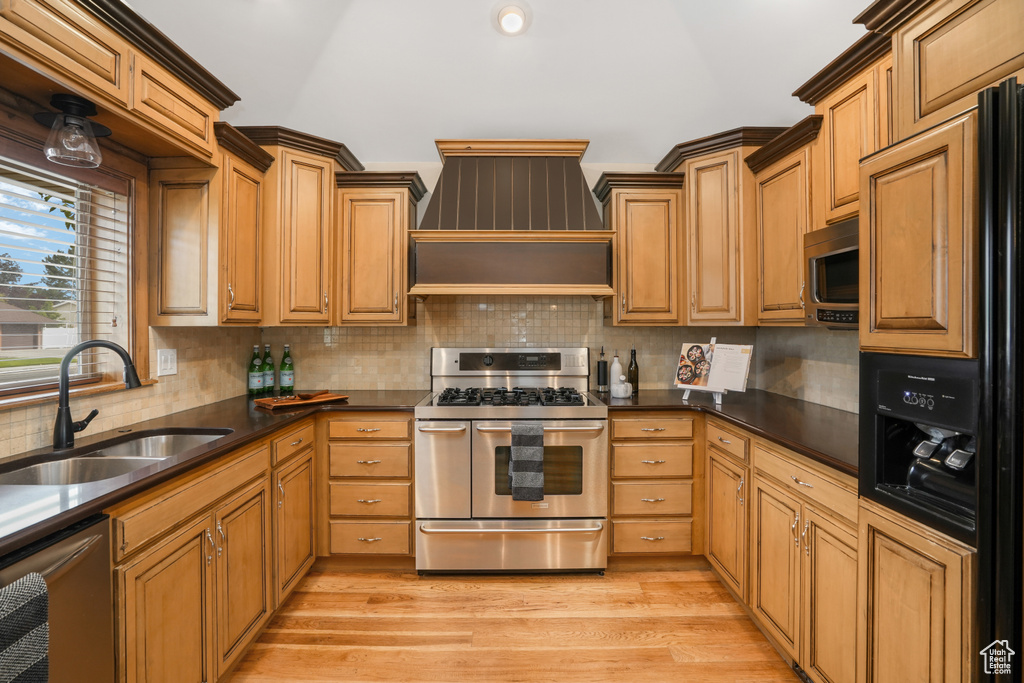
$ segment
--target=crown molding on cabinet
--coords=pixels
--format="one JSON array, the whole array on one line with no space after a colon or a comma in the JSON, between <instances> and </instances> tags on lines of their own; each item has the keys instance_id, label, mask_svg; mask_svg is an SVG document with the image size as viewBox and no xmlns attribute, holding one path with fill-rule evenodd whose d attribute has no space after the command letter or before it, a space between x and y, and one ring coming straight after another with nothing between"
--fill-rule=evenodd
<instances>
[{"instance_id":1,"label":"crown molding on cabinet","mask_svg":"<svg viewBox=\"0 0 1024 683\"><path fill-rule=\"evenodd\" d=\"M236 129L258 145L275 145L287 147L314 154L334 158L346 171L361 171L365 168L344 144L279 126L240 126Z\"/></svg>"},{"instance_id":2,"label":"crown molding on cabinet","mask_svg":"<svg viewBox=\"0 0 1024 683\"><path fill-rule=\"evenodd\" d=\"M796 149L816 139L822 124L823 116L819 115L810 115L787 130L768 143L746 157L745 161L752 173L756 173L774 163Z\"/></svg>"},{"instance_id":3,"label":"crown molding on cabinet","mask_svg":"<svg viewBox=\"0 0 1024 683\"><path fill-rule=\"evenodd\" d=\"M687 159L705 154L742 146L763 146L788 129L780 127L741 127L719 133L676 145L658 164L654 169L660 172L671 171L679 167L681 163Z\"/></svg>"},{"instance_id":4,"label":"crown molding on cabinet","mask_svg":"<svg viewBox=\"0 0 1024 683\"><path fill-rule=\"evenodd\" d=\"M926 6L931 4L932 0L876 0L852 21L863 25L870 31L885 35L891 35L904 22Z\"/></svg>"},{"instance_id":5,"label":"crown molding on cabinet","mask_svg":"<svg viewBox=\"0 0 1024 683\"><path fill-rule=\"evenodd\" d=\"M791 94L804 102L813 105L855 75L892 50L892 42L888 36L869 32Z\"/></svg>"},{"instance_id":6,"label":"crown molding on cabinet","mask_svg":"<svg viewBox=\"0 0 1024 683\"><path fill-rule=\"evenodd\" d=\"M119 0L78 0L78 3L139 48L155 61L186 83L221 110L227 109L241 98L203 67L198 62L163 33Z\"/></svg>"},{"instance_id":7,"label":"crown molding on cabinet","mask_svg":"<svg viewBox=\"0 0 1024 683\"><path fill-rule=\"evenodd\" d=\"M394 187L408 189L413 200L417 202L424 197L428 189L419 174L415 171L395 172L358 171L352 172L344 171L335 174L337 188L351 187L366 188Z\"/></svg>"},{"instance_id":8,"label":"crown molding on cabinet","mask_svg":"<svg viewBox=\"0 0 1024 683\"><path fill-rule=\"evenodd\" d=\"M599 201L603 202L610 192L614 189L634 188L661 189L682 189L685 173L679 172L631 173L603 172L592 190Z\"/></svg>"},{"instance_id":9,"label":"crown molding on cabinet","mask_svg":"<svg viewBox=\"0 0 1024 683\"><path fill-rule=\"evenodd\" d=\"M550 157L557 156L574 157L580 161L589 145L589 140L579 139L437 139L435 143L443 163L449 157L481 156L490 157L520 156L531 157Z\"/></svg>"},{"instance_id":10,"label":"crown molding on cabinet","mask_svg":"<svg viewBox=\"0 0 1024 683\"><path fill-rule=\"evenodd\" d=\"M213 127L219 146L234 154L260 171L265 173L273 163L274 157L229 123L223 122L216 122Z\"/></svg>"}]
</instances>

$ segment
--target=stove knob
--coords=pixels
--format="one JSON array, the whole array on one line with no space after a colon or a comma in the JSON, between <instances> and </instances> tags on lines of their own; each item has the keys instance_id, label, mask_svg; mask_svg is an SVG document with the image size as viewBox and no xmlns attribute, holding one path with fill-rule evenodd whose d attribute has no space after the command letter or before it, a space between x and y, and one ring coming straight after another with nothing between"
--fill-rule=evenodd
<instances>
[{"instance_id":1,"label":"stove knob","mask_svg":"<svg viewBox=\"0 0 1024 683\"><path fill-rule=\"evenodd\" d=\"M490 355L486 355L482 358L484 366L492 366L494 361L493 357Z\"/></svg>"}]
</instances>

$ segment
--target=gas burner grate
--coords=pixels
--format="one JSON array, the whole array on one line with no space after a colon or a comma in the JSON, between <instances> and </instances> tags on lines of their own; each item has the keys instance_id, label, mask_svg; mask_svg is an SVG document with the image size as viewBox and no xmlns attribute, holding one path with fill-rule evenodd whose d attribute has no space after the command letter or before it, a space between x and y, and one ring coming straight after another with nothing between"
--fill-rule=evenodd
<instances>
[{"instance_id":1,"label":"gas burner grate","mask_svg":"<svg viewBox=\"0 0 1024 683\"><path fill-rule=\"evenodd\" d=\"M576 389L562 387L556 388L546 387L542 388L526 387L498 388L454 388L443 389L436 402L436 406L517 406L521 407L538 406L586 406L584 398Z\"/></svg>"}]
</instances>

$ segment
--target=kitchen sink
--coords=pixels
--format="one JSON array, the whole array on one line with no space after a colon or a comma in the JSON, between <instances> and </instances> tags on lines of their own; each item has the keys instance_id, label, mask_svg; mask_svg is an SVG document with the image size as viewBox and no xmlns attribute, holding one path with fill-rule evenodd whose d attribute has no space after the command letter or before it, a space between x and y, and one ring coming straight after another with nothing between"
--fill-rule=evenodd
<instances>
[{"instance_id":1,"label":"kitchen sink","mask_svg":"<svg viewBox=\"0 0 1024 683\"><path fill-rule=\"evenodd\" d=\"M36 463L0 473L0 485L71 485L104 480L132 472L220 438L225 435L231 433L232 429L205 429L183 432L151 433L142 432L126 437L91 445L86 450L75 455Z\"/></svg>"}]
</instances>

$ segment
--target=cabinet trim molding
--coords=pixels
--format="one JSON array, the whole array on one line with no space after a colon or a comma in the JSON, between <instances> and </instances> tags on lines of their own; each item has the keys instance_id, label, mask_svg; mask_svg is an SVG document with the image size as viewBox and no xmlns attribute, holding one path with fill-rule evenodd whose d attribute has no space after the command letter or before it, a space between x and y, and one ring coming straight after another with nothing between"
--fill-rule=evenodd
<instances>
[{"instance_id":1,"label":"cabinet trim molding","mask_svg":"<svg viewBox=\"0 0 1024 683\"><path fill-rule=\"evenodd\" d=\"M678 144L656 165L655 170L661 172L676 170L685 161L692 158L739 147L763 146L788 130L784 127L740 127L709 136Z\"/></svg>"},{"instance_id":2,"label":"cabinet trim molding","mask_svg":"<svg viewBox=\"0 0 1024 683\"><path fill-rule=\"evenodd\" d=\"M280 126L240 126L235 129L258 145L263 146L280 146L321 156L329 157L338 163L343 169L351 171L363 171L365 167L344 144L316 136Z\"/></svg>"},{"instance_id":3,"label":"cabinet trim molding","mask_svg":"<svg viewBox=\"0 0 1024 683\"><path fill-rule=\"evenodd\" d=\"M892 44L888 36L872 33L868 33L857 41L804 84L791 94L807 104L815 105L827 95L869 67L883 56L892 51Z\"/></svg>"},{"instance_id":4,"label":"cabinet trim molding","mask_svg":"<svg viewBox=\"0 0 1024 683\"><path fill-rule=\"evenodd\" d=\"M792 152L815 140L818 136L824 116L818 114L813 114L794 125L783 133L746 157L745 162L752 172L756 174L783 158Z\"/></svg>"}]
</instances>

